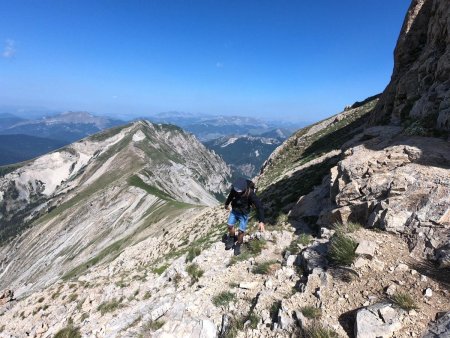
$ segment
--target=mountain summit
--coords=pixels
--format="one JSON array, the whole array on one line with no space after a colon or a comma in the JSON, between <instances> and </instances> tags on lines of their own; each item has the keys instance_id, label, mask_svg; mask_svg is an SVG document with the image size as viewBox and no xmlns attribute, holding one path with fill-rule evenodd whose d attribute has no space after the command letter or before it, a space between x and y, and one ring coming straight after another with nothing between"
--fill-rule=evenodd
<instances>
[{"instance_id":1,"label":"mountain summit","mask_svg":"<svg viewBox=\"0 0 450 338\"><path fill-rule=\"evenodd\" d=\"M10 243L1 247L2 265L0 272L0 287L13 287L33 283L33 288L46 284L88 261L108 248L115 248L112 252L152 233L165 232L161 227L168 227L176 216L184 211L218 204L217 198L224 195L230 173L228 168L220 158L209 151L193 136L172 125L155 125L143 120L132 124L105 131L29 162L0 178L0 218L2 225L0 232L2 243ZM46 269L49 264L53 269Z\"/></svg>"}]
</instances>

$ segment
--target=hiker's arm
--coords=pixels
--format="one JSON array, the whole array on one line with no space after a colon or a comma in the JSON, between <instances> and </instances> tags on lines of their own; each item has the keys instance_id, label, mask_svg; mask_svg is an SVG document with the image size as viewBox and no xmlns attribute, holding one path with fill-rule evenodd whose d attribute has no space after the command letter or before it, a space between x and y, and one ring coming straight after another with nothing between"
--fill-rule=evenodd
<instances>
[{"instance_id":1,"label":"hiker's arm","mask_svg":"<svg viewBox=\"0 0 450 338\"><path fill-rule=\"evenodd\" d=\"M230 204L233 197L233 192L234 190L232 189L229 194L226 200L225 205L225 209L229 210L227 209L229 209L229 204Z\"/></svg>"}]
</instances>

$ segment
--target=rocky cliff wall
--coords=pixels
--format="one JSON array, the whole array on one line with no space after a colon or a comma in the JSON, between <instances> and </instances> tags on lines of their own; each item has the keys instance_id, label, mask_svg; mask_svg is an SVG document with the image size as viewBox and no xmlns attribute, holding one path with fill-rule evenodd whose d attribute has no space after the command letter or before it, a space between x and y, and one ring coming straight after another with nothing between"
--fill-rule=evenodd
<instances>
[{"instance_id":1,"label":"rocky cliff wall","mask_svg":"<svg viewBox=\"0 0 450 338\"><path fill-rule=\"evenodd\" d=\"M382 95L373 116L373 122L377 123L383 120L398 124L408 119L422 119L429 116L436 129L450 130L450 37L450 2L446 0L413 0L406 16L394 53L394 68L391 80Z\"/></svg>"}]
</instances>

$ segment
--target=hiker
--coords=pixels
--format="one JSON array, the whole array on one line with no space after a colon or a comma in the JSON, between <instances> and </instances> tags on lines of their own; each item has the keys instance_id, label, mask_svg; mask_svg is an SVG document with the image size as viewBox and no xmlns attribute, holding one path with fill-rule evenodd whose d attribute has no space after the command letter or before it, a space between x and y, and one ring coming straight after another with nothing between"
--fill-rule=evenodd
<instances>
[{"instance_id":1,"label":"hiker","mask_svg":"<svg viewBox=\"0 0 450 338\"><path fill-rule=\"evenodd\" d=\"M254 185L252 181L240 178L233 183L230 193L225 203L225 209L229 210L230 202L232 207L228 220L228 227L229 235L225 244L225 249L229 250L234 247L234 255L239 255L241 252L241 245L243 241L244 234L246 230L249 217L250 209L252 205L256 207L258 213L259 227L260 232L265 230L264 221L264 210L261 202L254 192ZM239 223L239 230L237 235L235 226L238 221Z\"/></svg>"}]
</instances>

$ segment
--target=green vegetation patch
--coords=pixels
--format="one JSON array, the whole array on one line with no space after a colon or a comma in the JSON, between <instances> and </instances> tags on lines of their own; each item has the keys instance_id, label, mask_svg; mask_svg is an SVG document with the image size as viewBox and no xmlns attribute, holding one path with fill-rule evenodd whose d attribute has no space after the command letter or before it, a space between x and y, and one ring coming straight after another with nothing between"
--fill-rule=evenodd
<instances>
[{"instance_id":1,"label":"green vegetation patch","mask_svg":"<svg viewBox=\"0 0 450 338\"><path fill-rule=\"evenodd\" d=\"M305 306L301 308L300 309L301 313L307 318L313 319L317 319L321 317L322 313L321 309L313 306Z\"/></svg>"},{"instance_id":2,"label":"green vegetation patch","mask_svg":"<svg viewBox=\"0 0 450 338\"><path fill-rule=\"evenodd\" d=\"M221 306L225 306L229 304L231 302L236 300L236 295L233 293L228 291L224 291L220 293L213 297L212 301L215 306L217 307Z\"/></svg>"},{"instance_id":3,"label":"green vegetation patch","mask_svg":"<svg viewBox=\"0 0 450 338\"><path fill-rule=\"evenodd\" d=\"M237 262L244 261L257 256L267 247L267 241L263 239L253 239L245 243L241 246L241 254L237 256L232 256L231 260L230 258L229 266L231 266L237 263Z\"/></svg>"},{"instance_id":4,"label":"green vegetation patch","mask_svg":"<svg viewBox=\"0 0 450 338\"><path fill-rule=\"evenodd\" d=\"M414 310L418 309L417 303L415 301L408 293L400 292L396 292L391 298L392 302L399 307L404 310L409 311L414 309Z\"/></svg>"},{"instance_id":5,"label":"green vegetation patch","mask_svg":"<svg viewBox=\"0 0 450 338\"><path fill-rule=\"evenodd\" d=\"M170 195L159 189L153 186L146 184L139 176L135 175L128 178L128 183L130 186L134 186L139 188L145 191L150 194L155 196L163 200L169 201L173 201L174 200Z\"/></svg>"},{"instance_id":6,"label":"green vegetation patch","mask_svg":"<svg viewBox=\"0 0 450 338\"><path fill-rule=\"evenodd\" d=\"M103 315L110 312L113 312L118 309L124 307L124 306L121 301L123 301L121 299L117 300L118 299L112 299L111 301L107 301L102 303L97 307L97 311L101 311L99 312Z\"/></svg>"},{"instance_id":7,"label":"green vegetation patch","mask_svg":"<svg viewBox=\"0 0 450 338\"><path fill-rule=\"evenodd\" d=\"M361 129L367 122L370 113L377 103L377 99L374 99L355 109L350 113L347 112L345 117L341 115L336 117L335 121L324 128L311 135L305 136L311 129L311 128L324 122L325 120L319 122L314 125L301 129L293 136L288 139L278 153L272 164L267 167L259 182L260 189L264 190L267 188L285 172L296 166L303 165L318 157L335 149L341 148L343 144L349 140L356 134L361 131Z\"/></svg>"},{"instance_id":8,"label":"green vegetation patch","mask_svg":"<svg viewBox=\"0 0 450 338\"><path fill-rule=\"evenodd\" d=\"M360 223L354 222L348 222L346 223L335 223L333 226L333 227L337 232L346 233L352 233L362 228L362 226Z\"/></svg>"},{"instance_id":9,"label":"green vegetation patch","mask_svg":"<svg viewBox=\"0 0 450 338\"><path fill-rule=\"evenodd\" d=\"M356 259L356 255L355 251L357 247L357 242L350 237L341 232L336 232L331 239L329 247L328 256L331 262L337 265L351 265L354 261Z\"/></svg>"},{"instance_id":10,"label":"green vegetation patch","mask_svg":"<svg viewBox=\"0 0 450 338\"><path fill-rule=\"evenodd\" d=\"M252 272L255 274L267 274L271 273L274 269L274 267L277 263L278 262L274 260L270 260L265 262L259 263L258 262L252 270Z\"/></svg>"},{"instance_id":11,"label":"green vegetation patch","mask_svg":"<svg viewBox=\"0 0 450 338\"><path fill-rule=\"evenodd\" d=\"M19 168L23 165L23 163L21 164L14 164L2 166L0 166L0 177L2 177L15 170Z\"/></svg>"},{"instance_id":12,"label":"green vegetation patch","mask_svg":"<svg viewBox=\"0 0 450 338\"><path fill-rule=\"evenodd\" d=\"M165 264L161 265L157 267L152 268L151 271L156 274L161 275L163 274L170 265L168 264Z\"/></svg>"},{"instance_id":13,"label":"green vegetation patch","mask_svg":"<svg viewBox=\"0 0 450 338\"><path fill-rule=\"evenodd\" d=\"M62 329L55 334L54 338L81 338L81 332L80 334L79 328L70 325L65 328Z\"/></svg>"},{"instance_id":14,"label":"green vegetation patch","mask_svg":"<svg viewBox=\"0 0 450 338\"><path fill-rule=\"evenodd\" d=\"M323 326L322 324L316 322L304 330L304 337L307 338L338 338L339 336L335 331L329 328Z\"/></svg>"},{"instance_id":15,"label":"green vegetation patch","mask_svg":"<svg viewBox=\"0 0 450 338\"><path fill-rule=\"evenodd\" d=\"M147 322L147 323L143 325L143 329L146 331L155 331L161 328L165 323L165 321L160 319L158 320L151 320Z\"/></svg>"},{"instance_id":16,"label":"green vegetation patch","mask_svg":"<svg viewBox=\"0 0 450 338\"><path fill-rule=\"evenodd\" d=\"M310 243L313 239L313 237L309 234L301 233L298 238L294 239L286 249L285 251L289 251L290 253L295 255L300 253L300 246L306 246L310 244Z\"/></svg>"},{"instance_id":17,"label":"green vegetation patch","mask_svg":"<svg viewBox=\"0 0 450 338\"><path fill-rule=\"evenodd\" d=\"M192 264L191 264L186 267L186 271L189 275L191 278L192 284L194 284L196 282L203 276L204 272L199 266L198 264L194 263Z\"/></svg>"},{"instance_id":18,"label":"green vegetation patch","mask_svg":"<svg viewBox=\"0 0 450 338\"><path fill-rule=\"evenodd\" d=\"M201 251L202 251L200 247L195 246L191 246L188 251L186 258L186 262L192 262L194 258L200 255Z\"/></svg>"}]
</instances>

